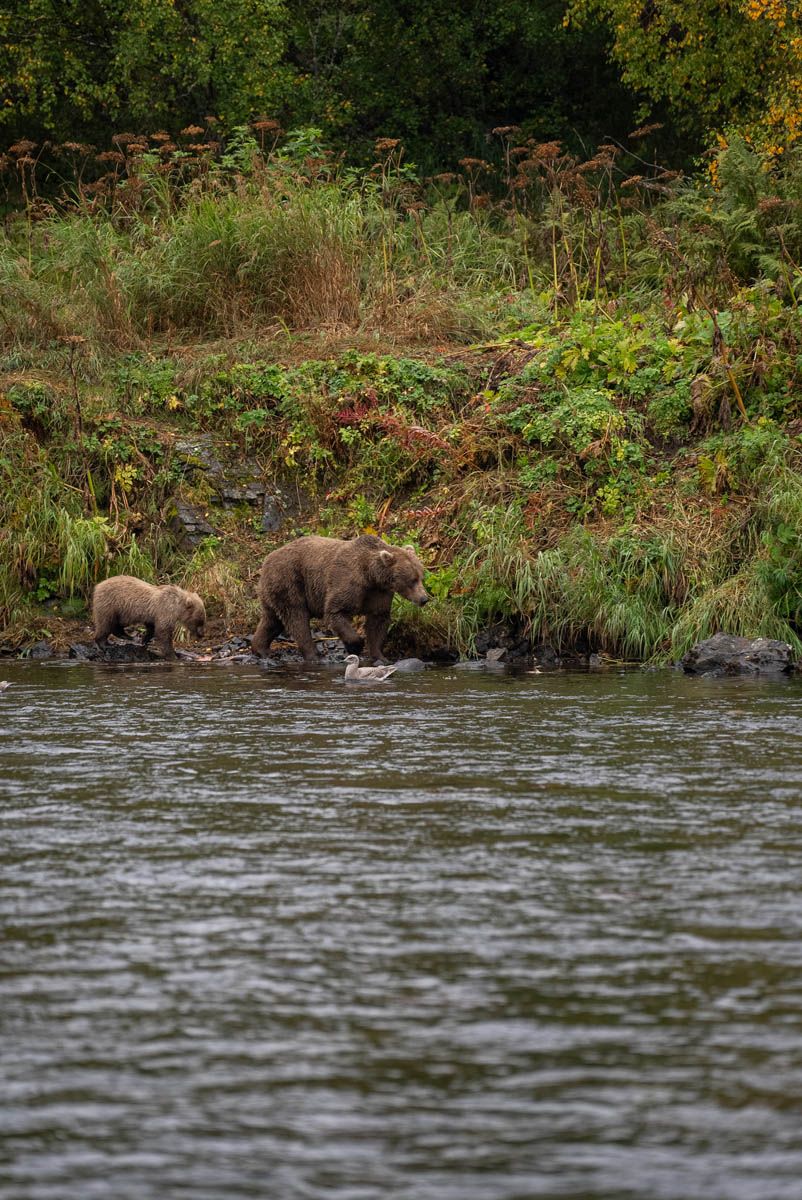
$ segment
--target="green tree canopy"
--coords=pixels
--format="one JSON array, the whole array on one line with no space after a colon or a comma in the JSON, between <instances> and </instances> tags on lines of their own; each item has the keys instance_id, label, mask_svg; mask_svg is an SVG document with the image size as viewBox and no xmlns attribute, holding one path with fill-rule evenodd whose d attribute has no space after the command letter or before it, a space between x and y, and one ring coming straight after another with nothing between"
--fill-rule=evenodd
<instances>
[{"instance_id":1,"label":"green tree canopy","mask_svg":"<svg viewBox=\"0 0 802 1200\"><path fill-rule=\"evenodd\" d=\"M613 53L622 70L623 79L652 101L667 101L675 119L687 128L700 128L708 134L734 125L762 141L775 153L802 137L802 0L634 0L569 0L569 12L574 23L604 22L613 33Z\"/></svg>"},{"instance_id":2,"label":"green tree canopy","mask_svg":"<svg viewBox=\"0 0 802 1200\"><path fill-rule=\"evenodd\" d=\"M173 129L211 113L231 123L245 120L251 114L281 106L287 96L292 72L282 63L287 27L284 0L12 0L0 12L0 77L4 82L0 119L12 133L48 134L60 137L100 135L109 122L124 122L150 129L161 123Z\"/></svg>"}]
</instances>

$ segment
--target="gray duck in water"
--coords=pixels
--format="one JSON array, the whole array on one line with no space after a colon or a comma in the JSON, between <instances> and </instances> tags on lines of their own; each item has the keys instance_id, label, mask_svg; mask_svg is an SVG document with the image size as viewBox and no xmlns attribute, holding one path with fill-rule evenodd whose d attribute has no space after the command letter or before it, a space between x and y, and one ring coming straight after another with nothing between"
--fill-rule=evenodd
<instances>
[{"instance_id":1,"label":"gray duck in water","mask_svg":"<svg viewBox=\"0 0 802 1200\"><path fill-rule=\"evenodd\" d=\"M397 670L395 665L386 666L360 667L358 656L353 654L346 657L345 681L350 682L379 682L387 679Z\"/></svg>"}]
</instances>

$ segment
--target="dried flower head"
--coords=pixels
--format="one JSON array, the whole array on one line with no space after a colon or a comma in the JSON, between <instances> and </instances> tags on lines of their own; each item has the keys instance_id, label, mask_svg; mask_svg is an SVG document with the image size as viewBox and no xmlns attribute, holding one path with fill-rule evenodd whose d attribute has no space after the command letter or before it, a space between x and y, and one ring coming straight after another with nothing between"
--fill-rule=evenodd
<instances>
[{"instance_id":1,"label":"dried flower head","mask_svg":"<svg viewBox=\"0 0 802 1200\"><path fill-rule=\"evenodd\" d=\"M183 136L189 136L196 137L204 133L203 127L196 125L189 125L180 131Z\"/></svg>"},{"instance_id":2,"label":"dried flower head","mask_svg":"<svg viewBox=\"0 0 802 1200\"><path fill-rule=\"evenodd\" d=\"M637 139L645 137L652 133L657 131L663 128L663 124L659 122L654 122L634 130L627 136L631 139Z\"/></svg>"},{"instance_id":3,"label":"dried flower head","mask_svg":"<svg viewBox=\"0 0 802 1200\"><path fill-rule=\"evenodd\" d=\"M513 133L520 133L521 131L520 127L516 125L504 125L493 128L491 132L493 135L506 136Z\"/></svg>"},{"instance_id":4,"label":"dried flower head","mask_svg":"<svg viewBox=\"0 0 802 1200\"><path fill-rule=\"evenodd\" d=\"M560 141L553 141L537 144L532 151L533 157L539 160L544 161L552 160L560 156L562 148Z\"/></svg>"},{"instance_id":5,"label":"dried flower head","mask_svg":"<svg viewBox=\"0 0 802 1200\"><path fill-rule=\"evenodd\" d=\"M470 171L493 171L492 166L484 160L472 157L466 157L459 160L459 165Z\"/></svg>"},{"instance_id":6,"label":"dried flower head","mask_svg":"<svg viewBox=\"0 0 802 1200\"><path fill-rule=\"evenodd\" d=\"M26 139L22 139L9 147L9 153L16 155L27 155L36 148L36 143Z\"/></svg>"},{"instance_id":7,"label":"dried flower head","mask_svg":"<svg viewBox=\"0 0 802 1200\"><path fill-rule=\"evenodd\" d=\"M400 139L388 138L378 138L375 143L375 149L377 153L386 153L391 151L400 145Z\"/></svg>"},{"instance_id":8,"label":"dried flower head","mask_svg":"<svg viewBox=\"0 0 802 1200\"><path fill-rule=\"evenodd\" d=\"M96 161L100 163L108 163L121 164L125 162L125 156L119 151L113 150L109 150L96 155Z\"/></svg>"},{"instance_id":9,"label":"dried flower head","mask_svg":"<svg viewBox=\"0 0 802 1200\"><path fill-rule=\"evenodd\" d=\"M170 135L166 131L160 130L150 135L150 140L156 142L166 142L170 141Z\"/></svg>"},{"instance_id":10,"label":"dried flower head","mask_svg":"<svg viewBox=\"0 0 802 1200\"><path fill-rule=\"evenodd\" d=\"M252 123L252 128L257 131L262 132L278 132L281 128L280 124L277 120L264 117L260 117Z\"/></svg>"},{"instance_id":11,"label":"dried flower head","mask_svg":"<svg viewBox=\"0 0 802 1200\"><path fill-rule=\"evenodd\" d=\"M757 208L760 213L765 214L787 206L788 202L777 196L762 198L757 204Z\"/></svg>"},{"instance_id":12,"label":"dried flower head","mask_svg":"<svg viewBox=\"0 0 802 1200\"><path fill-rule=\"evenodd\" d=\"M453 183L457 177L453 172L443 172L432 177L432 182L439 183L446 185Z\"/></svg>"}]
</instances>

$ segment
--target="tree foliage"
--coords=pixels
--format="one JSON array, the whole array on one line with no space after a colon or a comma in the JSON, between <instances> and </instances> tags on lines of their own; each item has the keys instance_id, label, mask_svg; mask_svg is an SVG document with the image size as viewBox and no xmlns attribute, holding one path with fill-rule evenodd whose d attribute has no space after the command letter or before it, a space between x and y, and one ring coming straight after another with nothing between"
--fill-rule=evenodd
<instances>
[{"instance_id":1,"label":"tree foliage","mask_svg":"<svg viewBox=\"0 0 802 1200\"><path fill-rule=\"evenodd\" d=\"M292 124L314 124L345 148L364 154L378 135L402 136L414 155L432 162L478 150L490 127L505 123L524 123L537 137L565 136L573 127L589 137L627 128L629 105L606 58L604 38L596 29L570 30L563 25L564 0L457 0L448 7L430 0L171 0L11 0L0 10L0 79L7 80L0 118L10 136L105 139L126 126L145 133L160 125L173 132L212 113L230 127L265 112Z\"/></svg>"},{"instance_id":2,"label":"tree foliage","mask_svg":"<svg viewBox=\"0 0 802 1200\"><path fill-rule=\"evenodd\" d=\"M569 0L569 15L574 24L603 20L614 34L613 53L621 68L623 79L651 101L668 101L675 118L690 129L700 124L706 133L737 125L777 153L802 137L802 0L650 0Z\"/></svg>"},{"instance_id":3,"label":"tree foliage","mask_svg":"<svg viewBox=\"0 0 802 1200\"><path fill-rule=\"evenodd\" d=\"M493 125L519 123L537 137L566 136L573 127L588 137L626 131L632 105L607 62L605 37L594 29L572 30L563 25L564 0L456 0L448 6L427 0L303 0L293 5L292 58L298 69L310 114L316 122L355 143L379 135L401 136L415 154L442 160L478 149Z\"/></svg>"},{"instance_id":4,"label":"tree foliage","mask_svg":"<svg viewBox=\"0 0 802 1200\"><path fill-rule=\"evenodd\" d=\"M265 113L289 126L313 125L350 154L365 158L376 136L400 137L416 160L431 166L469 154L483 156L484 139L494 126L514 124L536 138L591 142L610 135L623 138L632 126L637 92L647 106L656 103L667 107L673 155L695 148L692 139L735 126L777 154L802 137L802 0L469 0L273 0L7 0L0 8L0 123L9 137L108 140L109 133L128 128L147 133L160 126L173 133L212 114L228 129Z\"/></svg>"},{"instance_id":5,"label":"tree foliage","mask_svg":"<svg viewBox=\"0 0 802 1200\"><path fill-rule=\"evenodd\" d=\"M0 119L12 133L43 133L57 136L100 135L109 122L131 123L149 128L162 123L173 129L211 113L233 123L284 102L291 74L282 61L287 25L284 0L13 0L0 11L0 78L7 80Z\"/></svg>"}]
</instances>

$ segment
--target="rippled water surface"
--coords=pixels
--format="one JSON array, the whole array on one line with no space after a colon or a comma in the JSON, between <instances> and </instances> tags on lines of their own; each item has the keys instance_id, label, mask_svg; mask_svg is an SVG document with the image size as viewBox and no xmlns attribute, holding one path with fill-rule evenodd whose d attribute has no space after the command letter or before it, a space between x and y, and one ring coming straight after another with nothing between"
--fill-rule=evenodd
<instances>
[{"instance_id":1,"label":"rippled water surface","mask_svg":"<svg viewBox=\"0 0 802 1200\"><path fill-rule=\"evenodd\" d=\"M523 1200L534 1197L742 1200L800 1200L802 1175L802 683L712 682L663 673L516 675L452 669L398 677L383 687L344 687L337 674L215 667L130 669L5 664L12 687L0 696L0 1178L1 1200Z\"/></svg>"}]
</instances>

